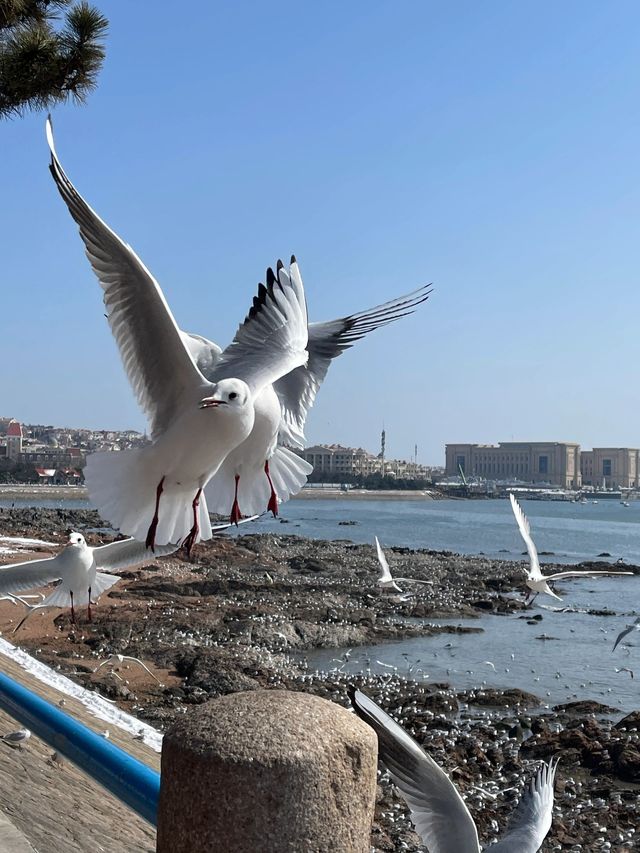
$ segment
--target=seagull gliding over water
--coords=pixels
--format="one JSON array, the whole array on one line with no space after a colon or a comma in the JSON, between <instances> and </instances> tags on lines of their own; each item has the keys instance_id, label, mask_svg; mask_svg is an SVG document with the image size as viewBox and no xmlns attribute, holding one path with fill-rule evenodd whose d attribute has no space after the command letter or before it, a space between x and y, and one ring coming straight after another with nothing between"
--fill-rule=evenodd
<instances>
[{"instance_id":1,"label":"seagull gliding over water","mask_svg":"<svg viewBox=\"0 0 640 853\"><path fill-rule=\"evenodd\" d=\"M559 600L563 600L549 587L548 582L567 578L606 575L631 575L633 572L578 570L572 570L560 572L545 576L541 572L537 549L531 535L529 522L520 505L514 495L510 492L510 500L513 512L521 535L525 543L529 557L530 567L526 581L528 589L525 604L531 603L539 593L544 593Z\"/></svg>"}]
</instances>

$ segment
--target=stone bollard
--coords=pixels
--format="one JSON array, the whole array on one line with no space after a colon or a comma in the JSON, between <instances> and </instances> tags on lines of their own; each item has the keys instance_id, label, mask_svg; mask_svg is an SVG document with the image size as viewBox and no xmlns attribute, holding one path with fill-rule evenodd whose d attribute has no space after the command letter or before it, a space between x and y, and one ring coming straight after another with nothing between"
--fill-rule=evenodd
<instances>
[{"instance_id":1,"label":"stone bollard","mask_svg":"<svg viewBox=\"0 0 640 853\"><path fill-rule=\"evenodd\" d=\"M367 853L370 849L370 835L376 794L377 740L375 733L356 716L335 703L306 694L280 690L258 690L227 695L195 708L169 730L163 741L160 797L158 813L157 853Z\"/></svg>"}]
</instances>

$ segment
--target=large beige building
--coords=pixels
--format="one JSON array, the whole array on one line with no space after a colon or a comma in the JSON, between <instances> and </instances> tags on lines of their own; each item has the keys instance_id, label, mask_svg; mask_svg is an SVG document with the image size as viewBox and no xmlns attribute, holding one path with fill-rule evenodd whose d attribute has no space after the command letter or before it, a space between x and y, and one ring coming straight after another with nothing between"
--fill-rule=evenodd
<instances>
[{"instance_id":1,"label":"large beige building","mask_svg":"<svg viewBox=\"0 0 640 853\"><path fill-rule=\"evenodd\" d=\"M640 450L633 448L595 448L589 451L582 451L580 461L582 484L598 487L603 485L607 488L633 488L639 486L640 466Z\"/></svg>"},{"instance_id":2,"label":"large beige building","mask_svg":"<svg viewBox=\"0 0 640 853\"><path fill-rule=\"evenodd\" d=\"M446 444L446 464L445 475L450 476L458 475L461 469L467 475L474 475L492 480L516 479L533 483L549 483L565 488L578 488L581 484L580 461L580 446L576 443L548 442L527 443L523 442L501 442L497 445L459 444Z\"/></svg>"},{"instance_id":3,"label":"large beige building","mask_svg":"<svg viewBox=\"0 0 640 853\"><path fill-rule=\"evenodd\" d=\"M382 468L382 460L361 448L350 448L335 444L330 445L316 445L305 449L300 454L308 463L312 465L316 473L331 474L339 481L341 476L348 475L366 476L370 474L381 472Z\"/></svg>"}]
</instances>

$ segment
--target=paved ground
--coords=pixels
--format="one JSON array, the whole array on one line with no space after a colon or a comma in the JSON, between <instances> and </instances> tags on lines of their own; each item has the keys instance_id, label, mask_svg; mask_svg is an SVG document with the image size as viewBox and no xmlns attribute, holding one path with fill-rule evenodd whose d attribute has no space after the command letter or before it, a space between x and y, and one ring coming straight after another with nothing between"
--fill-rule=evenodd
<instances>
[{"instance_id":1,"label":"paved ground","mask_svg":"<svg viewBox=\"0 0 640 853\"><path fill-rule=\"evenodd\" d=\"M13 749L0 741L0 853L137 853L152 853L155 849L155 829L100 787L81 771L64 759L62 763L52 760L53 749L33 735L23 749ZM157 770L160 765L160 756L141 742L133 740L131 735L105 723L92 715L77 700L65 697L64 711L99 733L109 728L111 741ZM56 705L62 695L25 672L11 660L0 654L0 670ZM0 711L0 735L21 727L15 720ZM21 832L31 845L18 846ZM9 819L3 822L2 813Z\"/></svg>"}]
</instances>

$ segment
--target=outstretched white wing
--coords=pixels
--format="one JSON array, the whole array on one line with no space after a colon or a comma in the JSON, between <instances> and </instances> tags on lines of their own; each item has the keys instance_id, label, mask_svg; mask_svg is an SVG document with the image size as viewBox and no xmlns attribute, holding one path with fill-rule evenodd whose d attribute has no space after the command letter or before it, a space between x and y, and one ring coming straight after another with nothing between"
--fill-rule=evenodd
<instances>
[{"instance_id":1,"label":"outstretched white wing","mask_svg":"<svg viewBox=\"0 0 640 853\"><path fill-rule=\"evenodd\" d=\"M248 314L236 333L233 341L223 352L213 374L213 381L232 377L242 379L248 384L255 396L265 387L291 371L307 362L307 310L303 286L296 260L292 255L289 271L285 270L283 263L278 261L275 275L271 267L266 272L266 286L261 283Z\"/></svg>"},{"instance_id":2,"label":"outstretched white wing","mask_svg":"<svg viewBox=\"0 0 640 853\"><path fill-rule=\"evenodd\" d=\"M510 499L513 512L517 522L520 533L525 543L530 561L530 577L534 580L542 577L537 550L530 533L530 527L529 522L513 493L510 493Z\"/></svg>"},{"instance_id":3,"label":"outstretched white wing","mask_svg":"<svg viewBox=\"0 0 640 853\"><path fill-rule=\"evenodd\" d=\"M640 626L640 617L634 621L634 623L626 627L617 637L612 650L613 652L622 640L626 636L633 631L637 629L638 626Z\"/></svg>"},{"instance_id":4,"label":"outstretched white wing","mask_svg":"<svg viewBox=\"0 0 640 853\"><path fill-rule=\"evenodd\" d=\"M157 282L132 249L107 226L79 194L62 169L55 152L51 122L47 120L46 132L52 158L50 169L57 187L79 229L91 265L103 289L108 321L117 343L126 373L139 403L149 419L152 437L159 435L167 428L186 393L194 394L205 381L184 344L180 332Z\"/></svg>"},{"instance_id":5,"label":"outstretched white wing","mask_svg":"<svg viewBox=\"0 0 640 853\"><path fill-rule=\"evenodd\" d=\"M496 844L487 848L487 853L537 853L551 827L554 798L554 782L558 759L553 759L541 767L529 784L510 820L504 835Z\"/></svg>"},{"instance_id":6,"label":"outstretched white wing","mask_svg":"<svg viewBox=\"0 0 640 853\"><path fill-rule=\"evenodd\" d=\"M169 555L178 550L179 545L156 545L154 552L143 543L132 538L128 538L100 546L92 549L97 570L104 572L117 572L134 567L152 563L156 558Z\"/></svg>"},{"instance_id":7,"label":"outstretched white wing","mask_svg":"<svg viewBox=\"0 0 640 853\"><path fill-rule=\"evenodd\" d=\"M393 580L386 557L377 537L375 535L375 540L378 560L381 568L381 573L379 577L379 582L389 582Z\"/></svg>"},{"instance_id":8,"label":"outstretched white wing","mask_svg":"<svg viewBox=\"0 0 640 853\"><path fill-rule=\"evenodd\" d=\"M282 409L281 438L284 443L303 447L305 421L332 361L370 332L409 314L431 294L430 286L425 286L413 292L363 312L326 322L309 324L308 335L308 364L293 370L274 384Z\"/></svg>"},{"instance_id":9,"label":"outstretched white wing","mask_svg":"<svg viewBox=\"0 0 640 853\"><path fill-rule=\"evenodd\" d=\"M15 593L25 590L46 585L60 579L60 564L56 557L51 558L34 560L21 563L0 566L0 594Z\"/></svg>"},{"instance_id":10,"label":"outstretched white wing","mask_svg":"<svg viewBox=\"0 0 640 853\"><path fill-rule=\"evenodd\" d=\"M560 572L545 576L547 580L556 580L575 577L599 576L632 575L634 572L630 572L598 570L591 571L591 570L577 570L573 571L568 571Z\"/></svg>"},{"instance_id":11,"label":"outstretched white wing","mask_svg":"<svg viewBox=\"0 0 640 853\"><path fill-rule=\"evenodd\" d=\"M360 691L349 688L350 699L356 713L375 730L378 737L379 756L410 808L412 820L429 853L480 853L477 831L473 820L461 796L447 775L418 745L407 733L372 700Z\"/></svg>"}]
</instances>

